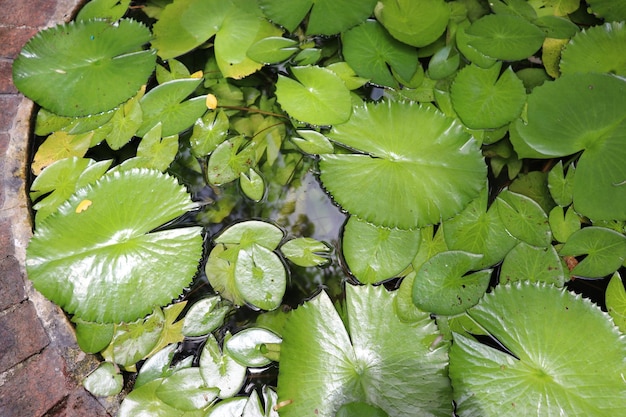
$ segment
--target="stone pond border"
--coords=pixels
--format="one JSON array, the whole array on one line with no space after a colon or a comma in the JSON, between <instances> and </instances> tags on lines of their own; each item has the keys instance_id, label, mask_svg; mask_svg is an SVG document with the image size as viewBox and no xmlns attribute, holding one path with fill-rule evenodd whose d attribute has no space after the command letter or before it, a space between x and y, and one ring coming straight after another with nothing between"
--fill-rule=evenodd
<instances>
[{"instance_id":1,"label":"stone pond border","mask_svg":"<svg viewBox=\"0 0 626 417\"><path fill-rule=\"evenodd\" d=\"M0 0L0 104L0 417L103 417L116 415L120 399L96 399L81 386L81 379L99 364L96 358L81 351L76 344L71 325L61 310L34 290L26 278L24 265L26 247L33 230L26 189L34 104L19 93L12 82L12 62L26 42L40 30L72 19L85 0Z\"/></svg>"}]
</instances>

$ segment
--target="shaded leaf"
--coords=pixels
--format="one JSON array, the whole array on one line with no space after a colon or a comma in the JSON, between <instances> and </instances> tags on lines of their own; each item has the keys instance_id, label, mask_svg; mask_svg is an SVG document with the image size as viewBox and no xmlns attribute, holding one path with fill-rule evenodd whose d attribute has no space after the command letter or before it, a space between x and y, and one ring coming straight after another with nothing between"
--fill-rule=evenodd
<instances>
[{"instance_id":1,"label":"shaded leaf","mask_svg":"<svg viewBox=\"0 0 626 417\"><path fill-rule=\"evenodd\" d=\"M543 31L522 17L510 15L495 15L491 14L483 17L476 21L465 31L470 37L467 44L490 57L502 60L522 60L534 54L541 46L545 37Z\"/></svg>"},{"instance_id":2,"label":"shaded leaf","mask_svg":"<svg viewBox=\"0 0 626 417\"><path fill-rule=\"evenodd\" d=\"M626 333L626 291L620 275L616 272L611 278L607 287L605 298L608 312L612 317L614 322L623 333Z\"/></svg>"},{"instance_id":3,"label":"shaded leaf","mask_svg":"<svg viewBox=\"0 0 626 417\"><path fill-rule=\"evenodd\" d=\"M269 19L283 26L292 33L310 11L306 32L310 35L315 34L334 35L364 21L372 12L377 0L269 0L260 0L259 3L262 10Z\"/></svg>"},{"instance_id":4,"label":"shaded leaf","mask_svg":"<svg viewBox=\"0 0 626 417\"><path fill-rule=\"evenodd\" d=\"M394 39L384 28L381 24L376 21L370 20L343 33L341 38L343 45L342 53L346 61L360 77L366 78L379 85L391 87L398 87L398 82L390 71L395 70L404 80L410 80L418 69L419 65L416 49Z\"/></svg>"},{"instance_id":5,"label":"shaded leaf","mask_svg":"<svg viewBox=\"0 0 626 417\"><path fill-rule=\"evenodd\" d=\"M418 47L423 47L437 40L444 32L447 26L451 8L442 0L404 0L398 1L382 0L377 3L375 10L375 15L377 19L389 32L393 37L406 44Z\"/></svg>"},{"instance_id":6,"label":"shaded leaf","mask_svg":"<svg viewBox=\"0 0 626 417\"><path fill-rule=\"evenodd\" d=\"M571 271L571 275L589 278L601 278L614 272L621 266L626 258L626 237L622 234L607 228L593 226L581 229L573 233L559 252L561 256L580 256L585 255L584 259Z\"/></svg>"},{"instance_id":7,"label":"shaded leaf","mask_svg":"<svg viewBox=\"0 0 626 417\"><path fill-rule=\"evenodd\" d=\"M476 304L486 291L490 281L491 269L472 273L468 271L477 270L476 266L482 255L459 251L446 251L435 255L424 263L417 272L413 285L412 294L413 302L420 310L442 315L455 315L463 312Z\"/></svg>"},{"instance_id":8,"label":"shaded leaf","mask_svg":"<svg viewBox=\"0 0 626 417\"><path fill-rule=\"evenodd\" d=\"M500 284L527 280L533 282L543 282L561 287L567 279L563 265L561 260L553 246L543 247L535 247L521 241L517 246L512 249L506 256L501 266L499 278Z\"/></svg>"}]
</instances>

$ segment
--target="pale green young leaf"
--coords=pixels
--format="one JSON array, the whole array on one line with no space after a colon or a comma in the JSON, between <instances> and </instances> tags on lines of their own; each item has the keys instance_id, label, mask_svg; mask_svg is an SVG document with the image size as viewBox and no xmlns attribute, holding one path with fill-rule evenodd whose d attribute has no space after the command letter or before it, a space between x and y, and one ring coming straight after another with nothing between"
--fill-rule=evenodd
<instances>
[{"instance_id":1,"label":"pale green young leaf","mask_svg":"<svg viewBox=\"0 0 626 417\"><path fill-rule=\"evenodd\" d=\"M83 381L83 387L93 395L99 397L106 397L116 395L121 392L124 384L122 375L114 364L110 362L104 362L99 365L97 369L87 376Z\"/></svg>"},{"instance_id":2,"label":"pale green young leaf","mask_svg":"<svg viewBox=\"0 0 626 417\"><path fill-rule=\"evenodd\" d=\"M178 370L171 375L165 378L155 392L158 398L166 404L179 410L187 411L200 410L204 409L210 405L217 397L219 392L218 388L207 386L201 374L201 368L195 367L191 367Z\"/></svg>"}]
</instances>

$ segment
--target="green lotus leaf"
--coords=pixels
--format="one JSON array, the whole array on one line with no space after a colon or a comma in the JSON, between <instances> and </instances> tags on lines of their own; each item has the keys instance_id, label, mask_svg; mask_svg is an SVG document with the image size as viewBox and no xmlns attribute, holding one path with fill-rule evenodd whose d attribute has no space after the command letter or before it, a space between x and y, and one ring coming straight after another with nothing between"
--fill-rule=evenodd
<instances>
[{"instance_id":1,"label":"green lotus leaf","mask_svg":"<svg viewBox=\"0 0 626 417\"><path fill-rule=\"evenodd\" d=\"M579 276L587 278L601 278L614 272L621 266L626 258L626 236L613 230L606 228L594 226L583 228L573 233L559 252L561 256L579 256L586 255L584 259L575 266L571 273L574 276Z\"/></svg>"},{"instance_id":2,"label":"green lotus leaf","mask_svg":"<svg viewBox=\"0 0 626 417\"><path fill-rule=\"evenodd\" d=\"M193 417L184 411L170 406L160 400L156 393L157 390L163 381L162 379L157 379L149 382L134 390L125 397L119 408L118 417L136 417L140 416L161 417ZM202 417L202 414L192 416L195 417Z\"/></svg>"},{"instance_id":3,"label":"green lotus leaf","mask_svg":"<svg viewBox=\"0 0 626 417\"><path fill-rule=\"evenodd\" d=\"M227 314L231 311L231 308L223 303L219 296L211 296L201 299L193 304L185 316L183 325L181 330L183 335L192 337L205 335L217 329L223 324Z\"/></svg>"},{"instance_id":4,"label":"green lotus leaf","mask_svg":"<svg viewBox=\"0 0 626 417\"><path fill-rule=\"evenodd\" d=\"M155 52L151 50L144 50L142 46L150 40L151 34L148 28L142 24L128 19L123 19L115 23L110 23L103 20L91 20L60 25L41 31L26 44L13 64L13 82L22 93L43 107L61 116L84 116L110 110L132 97L148 79L155 67Z\"/></svg>"},{"instance_id":5,"label":"green lotus leaf","mask_svg":"<svg viewBox=\"0 0 626 417\"><path fill-rule=\"evenodd\" d=\"M552 11L555 16L565 16L574 12L579 9L580 5L580 0L542 0L542 3L544 3L544 10L548 11Z\"/></svg>"},{"instance_id":6,"label":"green lotus leaf","mask_svg":"<svg viewBox=\"0 0 626 417\"><path fill-rule=\"evenodd\" d=\"M463 26L459 26L455 34L456 46L463 56L473 64L485 69L489 68L498 61L494 58L490 57L481 52L477 49L469 45L469 43L474 37L467 35L466 30Z\"/></svg>"},{"instance_id":7,"label":"green lotus leaf","mask_svg":"<svg viewBox=\"0 0 626 417\"><path fill-rule=\"evenodd\" d=\"M202 117L197 119L194 125L190 141L191 148L192 152L195 156L200 157L208 155L212 152L222 143L227 139L229 126L230 126L229 119L224 110L220 109L219 110L206 112Z\"/></svg>"},{"instance_id":8,"label":"green lotus leaf","mask_svg":"<svg viewBox=\"0 0 626 417\"><path fill-rule=\"evenodd\" d=\"M244 136L239 136L224 141L218 145L212 153L208 163L208 170L207 177L210 184L217 185L221 185L226 184L240 178L241 174L249 171L256 162L255 155L255 148L254 143L249 142Z\"/></svg>"},{"instance_id":9,"label":"green lotus leaf","mask_svg":"<svg viewBox=\"0 0 626 417\"><path fill-rule=\"evenodd\" d=\"M246 367L241 365L237 362L226 352L222 352L213 334L210 333L200 355L200 373L207 387L219 388L219 398L228 398L234 396L239 390L245 381L246 371ZM230 334L227 334L226 341L230 338Z\"/></svg>"},{"instance_id":10,"label":"green lotus leaf","mask_svg":"<svg viewBox=\"0 0 626 417\"><path fill-rule=\"evenodd\" d=\"M617 77L603 74L573 74L565 75L554 81L535 88L528 98L526 122L519 118L511 132L511 139L520 157L561 157L585 150L577 164L577 174L573 180L573 194L574 206L578 212L594 220L626 219L626 165L622 163L626 155L626 114L622 110L626 105L626 82Z\"/></svg>"},{"instance_id":11,"label":"green lotus leaf","mask_svg":"<svg viewBox=\"0 0 626 417\"><path fill-rule=\"evenodd\" d=\"M195 121L207 111L205 96L200 96L185 100L202 82L202 78L185 78L166 82L154 88L140 99L140 103L143 114L143 121L137 132L137 136L142 137L160 122L162 126L162 136L171 136L179 133L193 125Z\"/></svg>"},{"instance_id":12,"label":"green lotus leaf","mask_svg":"<svg viewBox=\"0 0 626 417\"><path fill-rule=\"evenodd\" d=\"M281 253L290 261L299 266L305 267L320 266L327 265L330 261L329 257L332 251L332 247L315 239L304 237L289 240L283 244L280 248Z\"/></svg>"},{"instance_id":13,"label":"green lotus leaf","mask_svg":"<svg viewBox=\"0 0 626 417\"><path fill-rule=\"evenodd\" d=\"M146 87L142 87L138 93L115 111L111 119L107 124L110 125L110 131L105 138L108 145L114 150L118 150L129 142L133 138L143 122L143 114L141 106L139 102L144 95Z\"/></svg>"},{"instance_id":14,"label":"green lotus leaf","mask_svg":"<svg viewBox=\"0 0 626 417\"><path fill-rule=\"evenodd\" d=\"M82 351L88 353L98 353L107 347L110 343L114 334L114 324L110 323L95 323L83 321L79 319L74 319L75 323L75 333L77 342Z\"/></svg>"},{"instance_id":15,"label":"green lotus leaf","mask_svg":"<svg viewBox=\"0 0 626 417\"><path fill-rule=\"evenodd\" d=\"M253 327L242 330L231 337L224 345L225 351L236 361L243 366L252 367L261 367L271 363L271 359L265 356L266 345L271 344L280 344L283 340L274 333L265 329L257 327Z\"/></svg>"},{"instance_id":16,"label":"green lotus leaf","mask_svg":"<svg viewBox=\"0 0 626 417\"><path fill-rule=\"evenodd\" d=\"M574 36L562 52L560 64L560 70L562 74L581 73L612 73L626 77L626 27L624 22L613 22L598 26L594 26L586 29Z\"/></svg>"},{"instance_id":17,"label":"green lotus leaf","mask_svg":"<svg viewBox=\"0 0 626 417\"><path fill-rule=\"evenodd\" d=\"M524 0L495 0L490 3L490 6L493 12L498 15L509 15L521 17L528 20L533 20L537 18L537 12L533 6L533 5ZM543 3L551 0L542 0Z\"/></svg>"},{"instance_id":18,"label":"green lotus leaf","mask_svg":"<svg viewBox=\"0 0 626 417\"><path fill-rule=\"evenodd\" d=\"M271 223L264 221L250 220L233 224L223 231L214 239L216 243L229 244L238 244L245 248L251 247L253 243L271 250L275 250L285 235L280 228Z\"/></svg>"},{"instance_id":19,"label":"green lotus leaf","mask_svg":"<svg viewBox=\"0 0 626 417\"><path fill-rule=\"evenodd\" d=\"M418 250L420 242L420 229L414 230L390 229L385 227L373 225L353 216L352 215L344 226L342 238L342 254L351 272L360 282L371 284L395 277L403 271L410 265Z\"/></svg>"},{"instance_id":20,"label":"green lotus leaf","mask_svg":"<svg viewBox=\"0 0 626 417\"><path fill-rule=\"evenodd\" d=\"M472 273L467 272L477 269L476 266L482 256L463 251L446 251L435 255L424 263L417 272L413 284L412 295L413 303L421 310L440 315L457 315L477 304L488 288L491 274L491 270L483 270Z\"/></svg>"},{"instance_id":21,"label":"green lotus leaf","mask_svg":"<svg viewBox=\"0 0 626 417\"><path fill-rule=\"evenodd\" d=\"M473 129L493 129L507 124L519 116L526 101L526 92L522 82L509 66L504 72L500 73L501 64L497 63L486 70L474 65L467 66L460 71L455 78L450 90L452 102L456 113L466 126Z\"/></svg>"},{"instance_id":22,"label":"green lotus leaf","mask_svg":"<svg viewBox=\"0 0 626 417\"><path fill-rule=\"evenodd\" d=\"M228 398L209 408L209 412L201 417L221 417L238 416L242 416L246 407L248 403L248 398L246 397L236 396L238 397Z\"/></svg>"},{"instance_id":23,"label":"green lotus leaf","mask_svg":"<svg viewBox=\"0 0 626 417\"><path fill-rule=\"evenodd\" d=\"M239 183L241 190L246 197L256 202L260 202L263 198L265 194L266 189L264 180L258 172L254 168L249 168L248 173L240 172Z\"/></svg>"},{"instance_id":24,"label":"green lotus leaf","mask_svg":"<svg viewBox=\"0 0 626 417\"><path fill-rule=\"evenodd\" d=\"M292 39L276 36L261 39L252 45L246 52L249 58L257 62L267 64L279 63L288 59L301 49L298 48L298 42Z\"/></svg>"},{"instance_id":25,"label":"green lotus leaf","mask_svg":"<svg viewBox=\"0 0 626 417\"><path fill-rule=\"evenodd\" d=\"M378 407L376 407L364 402L350 402L352 403L347 403L341 406L334 417L357 417L355 416L364 417L388 417L387 413Z\"/></svg>"},{"instance_id":26,"label":"green lotus leaf","mask_svg":"<svg viewBox=\"0 0 626 417\"><path fill-rule=\"evenodd\" d=\"M520 240L538 247L548 247L552 241L552 237L550 229L547 215L543 210L540 205L530 198L521 194L514 193L508 190L500 193L497 198L499 201L497 208L499 214L508 233Z\"/></svg>"},{"instance_id":27,"label":"green lotus leaf","mask_svg":"<svg viewBox=\"0 0 626 417\"><path fill-rule=\"evenodd\" d=\"M499 201L495 200L487 210L487 191L485 187L480 195L465 208L460 214L442 223L445 242L450 250L467 252L484 255L475 267L478 269L485 268L494 265L502 260L505 256L517 243L517 239L511 236L506 230L498 211Z\"/></svg>"},{"instance_id":28,"label":"green lotus leaf","mask_svg":"<svg viewBox=\"0 0 626 417\"><path fill-rule=\"evenodd\" d=\"M393 37L406 44L418 47L423 47L436 41L444 32L448 24L450 8L443 0L382 0L377 3L375 10L375 15L377 19L389 32Z\"/></svg>"},{"instance_id":29,"label":"green lotus leaf","mask_svg":"<svg viewBox=\"0 0 626 417\"><path fill-rule=\"evenodd\" d=\"M388 293L383 286L365 286L357 287L348 285L346 289L346 327L325 291L291 313L283 329L278 384L278 400L287 404L279 410L282 417L314 415L333 417L343 404L356 401L366 402L383 410L391 417L415 415L449 416L452 411L449 382L446 375L447 343L438 338L438 330L426 312L409 323L402 322L394 312L395 293Z\"/></svg>"},{"instance_id":30,"label":"green lotus leaf","mask_svg":"<svg viewBox=\"0 0 626 417\"><path fill-rule=\"evenodd\" d=\"M191 367L178 370L171 375L165 378L155 392L158 398L166 404L179 410L190 411L204 409L210 405L218 396L219 390L214 387L208 387L202 377L200 368L196 367Z\"/></svg>"},{"instance_id":31,"label":"green lotus leaf","mask_svg":"<svg viewBox=\"0 0 626 417\"><path fill-rule=\"evenodd\" d=\"M286 288L287 274L283 263L276 253L258 244L252 244L252 246L239 251L235 267L234 275L235 285L244 300L251 305L257 308L269 311L273 310L279 307L282 301Z\"/></svg>"},{"instance_id":32,"label":"green lotus leaf","mask_svg":"<svg viewBox=\"0 0 626 417\"><path fill-rule=\"evenodd\" d=\"M331 125L347 121L352 111L352 103L349 91L340 77L330 70L315 66L292 67L292 72L296 80L280 74L276 87L276 96L283 109L292 117L304 122L316 125Z\"/></svg>"},{"instance_id":33,"label":"green lotus leaf","mask_svg":"<svg viewBox=\"0 0 626 417\"><path fill-rule=\"evenodd\" d=\"M91 19L106 19L112 21L122 18L127 11L132 0L93 0L82 6L75 20L80 21L85 21Z\"/></svg>"},{"instance_id":34,"label":"green lotus leaf","mask_svg":"<svg viewBox=\"0 0 626 417\"><path fill-rule=\"evenodd\" d=\"M522 17L510 15L499 15L489 14L475 21L465 32L469 36L468 45L490 57L502 60L522 60L532 55L541 48L545 35L543 31Z\"/></svg>"},{"instance_id":35,"label":"green lotus leaf","mask_svg":"<svg viewBox=\"0 0 626 417\"><path fill-rule=\"evenodd\" d=\"M265 15L272 21L284 27L293 33L309 13L306 33L310 35L316 34L333 35L343 31L362 22L370 16L376 4L376 0L259 0L259 4Z\"/></svg>"},{"instance_id":36,"label":"green lotus leaf","mask_svg":"<svg viewBox=\"0 0 626 417\"><path fill-rule=\"evenodd\" d=\"M31 185L30 198L34 201L43 196L45 196L33 205L33 209L37 210L35 219L38 222L42 221L51 214L78 189L89 184L94 182L102 176L112 163L112 161L108 160L97 162L87 158L79 158L73 157L63 159L53 163L44 169Z\"/></svg>"},{"instance_id":37,"label":"green lotus leaf","mask_svg":"<svg viewBox=\"0 0 626 417\"><path fill-rule=\"evenodd\" d=\"M459 123L446 117L434 107L405 102L383 102L376 104L367 104L355 108L349 121L333 127L328 136L331 140L355 150L359 153L320 155L320 177L324 187L344 209L366 221L381 226L408 229L437 223L454 215L463 209L483 188L486 170L478 145Z\"/></svg>"},{"instance_id":38,"label":"green lotus leaf","mask_svg":"<svg viewBox=\"0 0 626 417\"><path fill-rule=\"evenodd\" d=\"M626 333L626 290L619 273L615 273L611 278L607 287L605 296L605 300L608 312L615 323L623 333Z\"/></svg>"},{"instance_id":39,"label":"green lotus leaf","mask_svg":"<svg viewBox=\"0 0 626 417\"><path fill-rule=\"evenodd\" d=\"M333 146L326 136L314 130L298 130L297 132L300 137L292 137L291 141L299 147L303 151L310 154L315 154L332 153L334 150Z\"/></svg>"},{"instance_id":40,"label":"green lotus leaf","mask_svg":"<svg viewBox=\"0 0 626 417\"><path fill-rule=\"evenodd\" d=\"M608 21L622 21L626 20L626 3L622 0L586 0L591 9L593 13L604 18Z\"/></svg>"},{"instance_id":41,"label":"green lotus leaf","mask_svg":"<svg viewBox=\"0 0 626 417\"><path fill-rule=\"evenodd\" d=\"M160 57L166 59L177 57L199 46L217 33L221 26L227 14L233 6L232 0L176 0L167 5L163 10L153 28L154 36L152 46L157 49Z\"/></svg>"},{"instance_id":42,"label":"green lotus leaf","mask_svg":"<svg viewBox=\"0 0 626 417\"><path fill-rule=\"evenodd\" d=\"M282 31L264 18L260 10L256 0L238 0L228 11L215 37L215 55L218 67L224 77L240 79L259 70L264 65L246 56L247 52L252 45L261 40L270 37L281 36Z\"/></svg>"},{"instance_id":43,"label":"green lotus leaf","mask_svg":"<svg viewBox=\"0 0 626 417\"><path fill-rule=\"evenodd\" d=\"M123 389L123 376L112 362L104 362L99 365L97 369L85 378L83 382L85 389L95 396L104 397L117 395Z\"/></svg>"},{"instance_id":44,"label":"green lotus leaf","mask_svg":"<svg viewBox=\"0 0 626 417\"><path fill-rule=\"evenodd\" d=\"M36 289L70 313L87 321L102 322L132 321L151 312L154 307L164 305L180 294L184 287L189 284L195 274L202 251L201 227L194 227L153 231L158 227L196 207L183 187L173 178L152 170L133 169L128 171L107 174L93 184L80 189L52 215L38 225L27 251L27 271Z\"/></svg>"},{"instance_id":45,"label":"green lotus leaf","mask_svg":"<svg viewBox=\"0 0 626 417\"><path fill-rule=\"evenodd\" d=\"M555 206L549 214L549 224L555 241L562 242L566 242L572 234L581 228L581 221L578 215L572 207L568 207L566 211L560 206Z\"/></svg>"},{"instance_id":46,"label":"green lotus leaf","mask_svg":"<svg viewBox=\"0 0 626 417\"><path fill-rule=\"evenodd\" d=\"M403 80L410 80L417 71L420 65L418 60L417 51L413 48L397 40L390 35L381 24L376 21L370 20L343 33L341 38L343 45L342 53L346 61L360 77L370 79L373 83L384 86L395 87L399 85L392 72L396 71Z\"/></svg>"},{"instance_id":47,"label":"green lotus leaf","mask_svg":"<svg viewBox=\"0 0 626 417\"><path fill-rule=\"evenodd\" d=\"M560 206L565 207L571 205L573 200L573 180L575 172L575 164L568 165L567 173L564 172L563 162L559 161L550 171L548 175L548 185L551 197Z\"/></svg>"},{"instance_id":48,"label":"green lotus leaf","mask_svg":"<svg viewBox=\"0 0 626 417\"><path fill-rule=\"evenodd\" d=\"M564 285L565 280L569 278L566 274L561 260L553 246L543 247L538 247L532 246L524 242L520 242L517 246L512 249L506 256L501 266L499 278L500 284L528 280L534 282L543 282L561 287Z\"/></svg>"},{"instance_id":49,"label":"green lotus leaf","mask_svg":"<svg viewBox=\"0 0 626 417\"><path fill-rule=\"evenodd\" d=\"M428 65L428 74L431 79L438 80L442 80L451 76L458 70L461 61L461 57L457 50L450 45L448 45L438 50L431 58ZM450 114L445 111L443 112L452 117Z\"/></svg>"},{"instance_id":50,"label":"green lotus leaf","mask_svg":"<svg viewBox=\"0 0 626 417\"><path fill-rule=\"evenodd\" d=\"M546 15L533 20L532 22L546 33L546 38L559 39L570 39L580 31L579 27L569 19L557 16Z\"/></svg>"},{"instance_id":51,"label":"green lotus leaf","mask_svg":"<svg viewBox=\"0 0 626 417\"><path fill-rule=\"evenodd\" d=\"M543 284L522 283L514 285L499 285L476 306L466 313L488 332L505 351L488 346L460 334L455 334L450 353L450 372L458 415L463 416L501 417L506 416L537 415L539 409L542 416L578 415L583 416L620 415L626 403L626 382L623 377L626 373L626 338L620 334L607 314L588 300L564 290ZM581 340L585 340L585 348L581 350Z\"/></svg>"},{"instance_id":52,"label":"green lotus leaf","mask_svg":"<svg viewBox=\"0 0 626 417\"><path fill-rule=\"evenodd\" d=\"M188 360L180 362L177 366L172 366L172 363L179 344L171 344L150 356L146 361L144 361L134 382L133 389L135 390L147 383L155 380L159 380L172 374L177 369L182 369L191 366L191 361Z\"/></svg>"}]
</instances>

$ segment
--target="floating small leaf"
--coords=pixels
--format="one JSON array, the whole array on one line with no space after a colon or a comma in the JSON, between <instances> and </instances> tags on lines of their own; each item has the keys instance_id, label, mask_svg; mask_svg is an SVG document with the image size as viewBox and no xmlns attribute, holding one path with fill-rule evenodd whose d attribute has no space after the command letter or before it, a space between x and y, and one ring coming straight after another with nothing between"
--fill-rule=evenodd
<instances>
[{"instance_id":1,"label":"floating small leaf","mask_svg":"<svg viewBox=\"0 0 626 417\"><path fill-rule=\"evenodd\" d=\"M624 334L626 331L626 291L620 275L619 273L615 273L610 280L606 292L605 299L608 311L615 323Z\"/></svg>"},{"instance_id":2,"label":"floating small leaf","mask_svg":"<svg viewBox=\"0 0 626 417\"><path fill-rule=\"evenodd\" d=\"M565 271L561 260L553 246L545 247L535 247L523 242L521 242L507 254L501 266L499 278L500 284L521 281L544 282L561 287L567 279Z\"/></svg>"},{"instance_id":3,"label":"floating small leaf","mask_svg":"<svg viewBox=\"0 0 626 417\"><path fill-rule=\"evenodd\" d=\"M621 266L626 258L626 236L613 230L601 227L586 227L572 234L559 252L561 256L579 256L586 255L584 259L571 271L571 275L589 278L601 278L614 272Z\"/></svg>"},{"instance_id":4,"label":"floating small leaf","mask_svg":"<svg viewBox=\"0 0 626 417\"><path fill-rule=\"evenodd\" d=\"M345 122L350 116L352 109L352 104L349 91L342 80L332 71L324 68L313 66L305 66L301 67L293 67L292 71L297 81L280 74L276 87L277 100L289 115L301 121L317 125L330 125Z\"/></svg>"},{"instance_id":5,"label":"floating small leaf","mask_svg":"<svg viewBox=\"0 0 626 417\"><path fill-rule=\"evenodd\" d=\"M391 229L371 224L352 216L344 226L342 242L342 253L351 272L360 282L371 284L395 277L410 265L418 250L420 239L420 230L413 230Z\"/></svg>"},{"instance_id":6,"label":"floating small leaf","mask_svg":"<svg viewBox=\"0 0 626 417\"><path fill-rule=\"evenodd\" d=\"M476 265L482 256L462 251L447 251L435 255L424 263L417 272L413 285L413 302L420 310L442 315L457 315L475 305L484 294L487 289L490 280L491 270L485 270L472 273L467 272L477 269Z\"/></svg>"},{"instance_id":7,"label":"floating small leaf","mask_svg":"<svg viewBox=\"0 0 626 417\"><path fill-rule=\"evenodd\" d=\"M102 362L96 370L86 377L83 383L85 389L95 396L104 397L116 395L123 389L123 379L122 375L113 363L107 362Z\"/></svg>"},{"instance_id":8,"label":"floating small leaf","mask_svg":"<svg viewBox=\"0 0 626 417\"><path fill-rule=\"evenodd\" d=\"M271 331L261 328L253 328L245 329L235 334L225 343L224 348L232 358L242 365L249 367L261 367L269 364L272 361L264 355L264 349L267 344L280 344L283 340Z\"/></svg>"}]
</instances>

